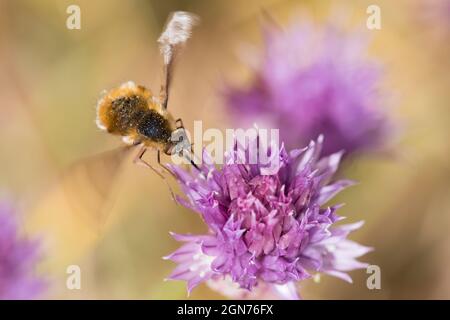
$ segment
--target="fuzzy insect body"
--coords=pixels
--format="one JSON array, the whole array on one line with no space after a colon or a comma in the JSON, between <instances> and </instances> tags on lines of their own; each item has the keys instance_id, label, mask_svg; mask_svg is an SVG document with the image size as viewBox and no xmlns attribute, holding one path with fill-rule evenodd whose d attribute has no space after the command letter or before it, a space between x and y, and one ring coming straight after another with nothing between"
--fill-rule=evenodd
<instances>
[{"instance_id":1,"label":"fuzzy insect body","mask_svg":"<svg viewBox=\"0 0 450 320\"><path fill-rule=\"evenodd\" d=\"M119 87L111 90L105 94L98 102L97 107L97 126L101 129L113 134L122 136L124 142L130 145L143 144L148 147L152 147L157 149L166 153L173 147L171 140L171 135L176 129L175 121L171 115L152 94L149 90L132 82L127 82Z\"/></svg>"},{"instance_id":2,"label":"fuzzy insect body","mask_svg":"<svg viewBox=\"0 0 450 320\"><path fill-rule=\"evenodd\" d=\"M166 178L166 174L174 175L161 161L160 152L169 155L179 155L190 161L193 167L199 170L198 166L193 161L191 145L181 119L175 120L167 109L174 62L178 54L191 34L191 29L198 19L195 15L185 12L174 12L170 16L163 32L158 40L163 61L163 78L159 95L154 95L150 90L131 81L103 93L97 103L97 110L96 123L99 128L110 134L122 137L126 145L74 163L62 176L62 185L70 205L77 214L87 213L86 217L94 218L97 226L103 225L108 214L110 201L115 179L120 171L121 165L129 152L139 147L133 159L134 163L146 167L163 179L169 189L172 199L176 201L175 196ZM147 162L143 157L148 149L156 149L157 167Z\"/></svg>"}]
</instances>

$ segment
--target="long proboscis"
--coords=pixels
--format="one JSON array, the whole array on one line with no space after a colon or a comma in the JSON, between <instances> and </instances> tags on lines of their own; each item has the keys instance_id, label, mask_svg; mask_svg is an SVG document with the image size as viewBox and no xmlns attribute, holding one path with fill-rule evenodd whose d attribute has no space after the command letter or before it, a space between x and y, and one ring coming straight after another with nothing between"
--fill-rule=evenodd
<instances>
[{"instance_id":1,"label":"long proboscis","mask_svg":"<svg viewBox=\"0 0 450 320\"><path fill-rule=\"evenodd\" d=\"M191 152L187 152L189 153L183 153L184 156L187 161L189 161L192 166L199 171L201 171L201 170L197 165L195 162L193 156L192 158L193 153Z\"/></svg>"},{"instance_id":2,"label":"long proboscis","mask_svg":"<svg viewBox=\"0 0 450 320\"><path fill-rule=\"evenodd\" d=\"M160 47L160 51L163 58L164 67L163 68L163 83L161 87L161 102L163 107L167 109L167 107L172 76L172 71L175 59L177 54L189 38L190 38L193 26L198 23L199 19L197 16L191 13L180 11L178 11L171 14L167 22L164 30L158 40Z\"/></svg>"}]
</instances>

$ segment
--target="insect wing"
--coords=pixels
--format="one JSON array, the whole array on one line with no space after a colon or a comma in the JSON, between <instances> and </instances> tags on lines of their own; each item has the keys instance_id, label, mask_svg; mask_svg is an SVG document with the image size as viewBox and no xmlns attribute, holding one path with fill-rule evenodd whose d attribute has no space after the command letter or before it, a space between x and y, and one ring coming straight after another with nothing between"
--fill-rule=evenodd
<instances>
[{"instance_id":1,"label":"insect wing","mask_svg":"<svg viewBox=\"0 0 450 320\"><path fill-rule=\"evenodd\" d=\"M111 194L114 189L117 179L122 168L123 164L128 157L131 147L125 146L98 154L78 161L71 166L62 174L62 182L64 193L71 209L76 214L95 226L100 227L104 224L111 208Z\"/></svg>"}]
</instances>

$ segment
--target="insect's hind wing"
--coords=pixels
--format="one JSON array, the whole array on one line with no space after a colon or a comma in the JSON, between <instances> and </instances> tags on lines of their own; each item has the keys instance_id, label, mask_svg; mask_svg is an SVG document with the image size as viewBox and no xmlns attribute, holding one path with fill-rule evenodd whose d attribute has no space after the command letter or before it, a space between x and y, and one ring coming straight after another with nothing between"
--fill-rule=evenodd
<instances>
[{"instance_id":1,"label":"insect's hind wing","mask_svg":"<svg viewBox=\"0 0 450 320\"><path fill-rule=\"evenodd\" d=\"M125 161L128 157L132 146L124 146L108 151L77 161L64 172L61 177L64 194L72 212L83 219L89 224L98 229L102 227L108 217L108 213L111 208L111 194L114 189L115 183L117 179Z\"/></svg>"}]
</instances>

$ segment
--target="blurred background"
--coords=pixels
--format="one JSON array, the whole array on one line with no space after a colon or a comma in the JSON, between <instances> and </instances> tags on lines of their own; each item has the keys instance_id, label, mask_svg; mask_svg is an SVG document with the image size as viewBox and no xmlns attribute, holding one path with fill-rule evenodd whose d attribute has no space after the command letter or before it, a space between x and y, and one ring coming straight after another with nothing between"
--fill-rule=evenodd
<instances>
[{"instance_id":1,"label":"blurred background","mask_svg":"<svg viewBox=\"0 0 450 320\"><path fill-rule=\"evenodd\" d=\"M430 9L426 6L445 5L445 1L304 1L272 0L260 1L178 0L160 1L138 0L130 1L0 0L0 196L8 199L21 209L24 232L42 239L44 246L43 258L37 269L51 284L43 298L186 299L185 283L163 281L175 265L161 258L179 246L168 231L199 233L205 230L200 218L194 213L174 203L163 181L148 170L126 161L123 168L111 182L112 196L107 205L108 217L100 230L85 213L72 210L60 182L61 173L78 160L120 146L120 140L99 131L95 125L95 105L101 91L131 80L149 87L155 92L159 91L161 63L156 42L170 11L181 10L195 12L202 19L177 64L169 110L191 130L194 120L202 120L204 127L226 128L231 126L219 89L224 80L240 84L248 75L248 69L238 57L243 44L261 44L261 15L264 10L282 25L296 16L306 14L319 22L326 21L332 12L344 13L349 25L365 29L368 5L375 4L381 8L382 29L370 31L373 40L369 53L385 64L384 86L391 92L389 115L401 124L401 134L392 154L360 157L345 167L344 176L359 181L358 185L340 194L337 200L347 203L340 211L350 221L366 220L366 225L351 238L376 250L360 259L381 267L381 290L367 290L365 269L351 272L354 285L324 275L319 283L304 281L299 288L305 299L450 299L450 223L449 100L449 70L450 9ZM70 291L66 287L66 267L79 264L82 272L82 289ZM75 4L81 8L81 30L66 29L67 6ZM201 284L189 297L196 299L215 299L223 297Z\"/></svg>"}]
</instances>

